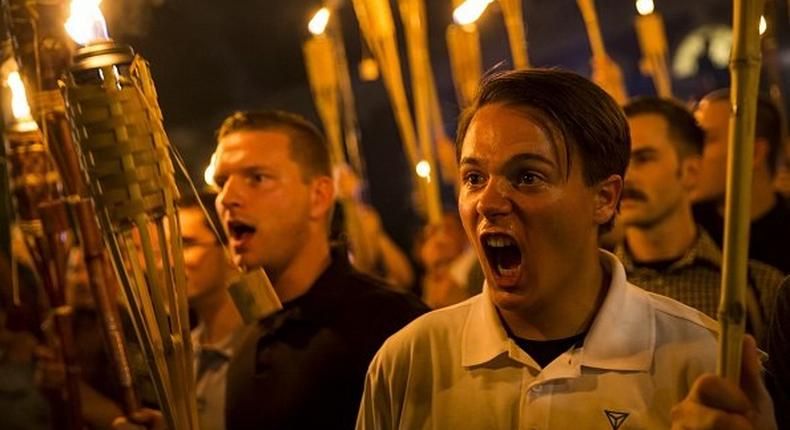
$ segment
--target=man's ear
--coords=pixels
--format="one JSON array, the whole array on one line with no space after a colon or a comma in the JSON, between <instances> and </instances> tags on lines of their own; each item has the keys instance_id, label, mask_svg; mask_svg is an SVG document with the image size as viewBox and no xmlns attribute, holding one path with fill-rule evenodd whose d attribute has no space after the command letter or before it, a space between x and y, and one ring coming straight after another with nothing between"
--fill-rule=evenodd
<instances>
[{"instance_id":1,"label":"man's ear","mask_svg":"<svg viewBox=\"0 0 790 430\"><path fill-rule=\"evenodd\" d=\"M697 185L699 179L701 163L701 156L697 155L688 155L680 161L680 181L683 188L688 193L692 192Z\"/></svg>"},{"instance_id":2,"label":"man's ear","mask_svg":"<svg viewBox=\"0 0 790 430\"><path fill-rule=\"evenodd\" d=\"M310 216L314 219L326 219L329 213L333 208L335 200L335 193L334 182L332 178L328 176L318 176L312 179L311 186Z\"/></svg>"},{"instance_id":3,"label":"man's ear","mask_svg":"<svg viewBox=\"0 0 790 430\"><path fill-rule=\"evenodd\" d=\"M601 225L606 223L615 216L620 199L623 187L623 178L619 175L612 175L607 178L599 182L595 187L595 192L594 211L593 216L596 223Z\"/></svg>"}]
</instances>

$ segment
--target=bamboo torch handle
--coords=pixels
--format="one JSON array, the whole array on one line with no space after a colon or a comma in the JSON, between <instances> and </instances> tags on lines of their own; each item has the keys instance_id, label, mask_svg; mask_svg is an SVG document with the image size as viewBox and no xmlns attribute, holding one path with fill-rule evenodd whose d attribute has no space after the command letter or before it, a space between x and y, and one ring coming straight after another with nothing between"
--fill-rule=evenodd
<instances>
[{"instance_id":1,"label":"bamboo torch handle","mask_svg":"<svg viewBox=\"0 0 790 430\"><path fill-rule=\"evenodd\" d=\"M721 294L718 315L721 329L717 373L721 376L737 384L740 380L742 338L745 326L745 293L747 282L747 268L750 216L750 201L756 110L761 58L758 24L762 6L762 0L734 0L733 46L730 65L731 77L731 99L730 134L728 144L727 190L726 197L722 281Z\"/></svg>"},{"instance_id":2,"label":"bamboo torch handle","mask_svg":"<svg viewBox=\"0 0 790 430\"><path fill-rule=\"evenodd\" d=\"M123 411L127 416L141 408L133 383L133 375L129 361L117 303L114 296L117 291L113 286L113 282L117 282L115 275L111 272L105 251L101 233L96 219L91 201L87 199L80 199L71 203L82 235L85 262L90 278L90 286L98 311L99 320L102 327L101 333L109 354L111 364L116 373L121 389Z\"/></svg>"},{"instance_id":3,"label":"bamboo torch handle","mask_svg":"<svg viewBox=\"0 0 790 430\"><path fill-rule=\"evenodd\" d=\"M607 57L607 55L604 44L596 10L595 7L594 0L577 0L578 6L582 14L588 36L593 57Z\"/></svg>"},{"instance_id":4,"label":"bamboo torch handle","mask_svg":"<svg viewBox=\"0 0 790 430\"><path fill-rule=\"evenodd\" d=\"M515 69L525 69L530 67L528 56L528 49L525 26L523 16L522 0L498 0L504 16L507 32Z\"/></svg>"},{"instance_id":5,"label":"bamboo torch handle","mask_svg":"<svg viewBox=\"0 0 790 430\"><path fill-rule=\"evenodd\" d=\"M432 89L433 77L431 73L427 36L425 8L422 0L400 0L399 5L404 28L412 81L412 90L414 99L415 115L422 158L421 162L426 162L430 168L426 178L421 176L420 180L425 182L424 186L426 191L426 207L429 223L440 223L442 210L439 186L433 148L434 135L433 120L434 113L432 108L433 98Z\"/></svg>"}]
</instances>

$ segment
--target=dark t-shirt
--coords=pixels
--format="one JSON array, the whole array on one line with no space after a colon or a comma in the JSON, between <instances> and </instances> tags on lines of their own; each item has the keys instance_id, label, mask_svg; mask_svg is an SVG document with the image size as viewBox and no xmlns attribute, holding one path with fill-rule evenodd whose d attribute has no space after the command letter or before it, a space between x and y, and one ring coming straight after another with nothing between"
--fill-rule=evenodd
<instances>
[{"instance_id":1,"label":"dark t-shirt","mask_svg":"<svg viewBox=\"0 0 790 430\"><path fill-rule=\"evenodd\" d=\"M306 294L286 304L281 311L260 321L241 345L230 364L227 377L226 422L228 430L255 429L349 429L354 427L369 362L384 340L427 309L417 298L388 289L381 282L352 270L343 251L334 250L330 265Z\"/></svg>"},{"instance_id":2,"label":"dark t-shirt","mask_svg":"<svg viewBox=\"0 0 790 430\"><path fill-rule=\"evenodd\" d=\"M543 340L545 341L532 340L511 336L518 346L526 352L543 368L544 368L559 356L570 349L574 345L578 346L582 344L587 331L567 338L552 340Z\"/></svg>"},{"instance_id":3,"label":"dark t-shirt","mask_svg":"<svg viewBox=\"0 0 790 430\"><path fill-rule=\"evenodd\" d=\"M771 210L759 218L752 221L750 227L749 258L775 267L785 274L790 274L790 209L787 202L781 196L777 195L776 203ZM694 219L704 227L719 247L723 247L723 239L724 219L718 212L716 202L701 202L693 206Z\"/></svg>"}]
</instances>

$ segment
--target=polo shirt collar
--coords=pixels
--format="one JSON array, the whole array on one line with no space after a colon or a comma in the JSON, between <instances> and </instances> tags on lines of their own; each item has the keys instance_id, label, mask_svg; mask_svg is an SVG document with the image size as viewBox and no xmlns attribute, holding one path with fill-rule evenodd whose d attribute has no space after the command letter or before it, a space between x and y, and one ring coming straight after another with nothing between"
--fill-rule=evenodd
<instances>
[{"instance_id":1,"label":"polo shirt collar","mask_svg":"<svg viewBox=\"0 0 790 430\"><path fill-rule=\"evenodd\" d=\"M646 296L627 283L624 268L615 256L605 251L601 251L601 259L611 275L611 284L600 310L595 318L585 339L582 349L581 365L587 367L617 370L648 370L651 366L655 343L655 325L654 310ZM481 294L471 299L470 310L463 329L461 358L463 367L471 367L484 364L505 353L515 360L526 364L514 348L519 349L508 335L489 295L486 283Z\"/></svg>"},{"instance_id":2,"label":"polo shirt collar","mask_svg":"<svg viewBox=\"0 0 790 430\"><path fill-rule=\"evenodd\" d=\"M652 364L656 340L655 311L646 293L627 283L624 267L615 256L605 251L601 251L604 266L610 270L611 281L609 290L595 318L585 339L582 351L581 365L600 369L641 371L648 370Z\"/></svg>"},{"instance_id":3,"label":"polo shirt collar","mask_svg":"<svg viewBox=\"0 0 790 430\"><path fill-rule=\"evenodd\" d=\"M511 342L489 295L487 282L484 282L482 293L472 298L469 313L463 330L461 358L463 367L470 367L480 365L490 361L500 355L509 351Z\"/></svg>"}]
</instances>

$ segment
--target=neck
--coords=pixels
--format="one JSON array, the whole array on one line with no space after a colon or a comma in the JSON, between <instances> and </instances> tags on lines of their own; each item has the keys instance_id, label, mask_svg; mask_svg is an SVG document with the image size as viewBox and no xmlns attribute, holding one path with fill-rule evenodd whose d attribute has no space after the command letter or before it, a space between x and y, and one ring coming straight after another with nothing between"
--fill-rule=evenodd
<instances>
[{"instance_id":1,"label":"neck","mask_svg":"<svg viewBox=\"0 0 790 430\"><path fill-rule=\"evenodd\" d=\"M276 279L272 279L273 286L281 302L285 303L293 300L303 295L311 288L313 284L329 265L331 260L329 242L327 237L319 234L307 241L305 246L295 257L282 272L277 275Z\"/></svg>"},{"instance_id":2,"label":"neck","mask_svg":"<svg viewBox=\"0 0 790 430\"><path fill-rule=\"evenodd\" d=\"M769 173L766 169L758 169L753 172L753 177L751 191L750 216L750 220L758 219L771 210L776 205L776 195L774 190L773 181ZM718 211L722 215L724 214L726 201L723 198L718 207Z\"/></svg>"},{"instance_id":3,"label":"neck","mask_svg":"<svg viewBox=\"0 0 790 430\"><path fill-rule=\"evenodd\" d=\"M242 320L229 294L225 290L221 290L213 300L206 300L206 302L199 305L195 304L194 309L204 326L202 343L207 344L214 344L222 341L242 325Z\"/></svg>"},{"instance_id":4,"label":"neck","mask_svg":"<svg viewBox=\"0 0 790 430\"><path fill-rule=\"evenodd\" d=\"M601 258L596 245L597 237L588 248L592 250L575 262L569 262L573 270L568 270L568 276L558 280L557 285L546 289L556 293L542 299L540 303L534 303L529 309L516 311L500 310L500 314L514 335L526 339L541 340L562 339L578 334L588 329L596 315L608 290L609 278L602 268Z\"/></svg>"},{"instance_id":5,"label":"neck","mask_svg":"<svg viewBox=\"0 0 790 430\"><path fill-rule=\"evenodd\" d=\"M625 238L629 250L634 259L639 262L652 262L677 258L685 254L693 245L697 235L697 230L689 204L684 204L682 209L676 211L660 222L648 227L630 226L626 227Z\"/></svg>"}]
</instances>

